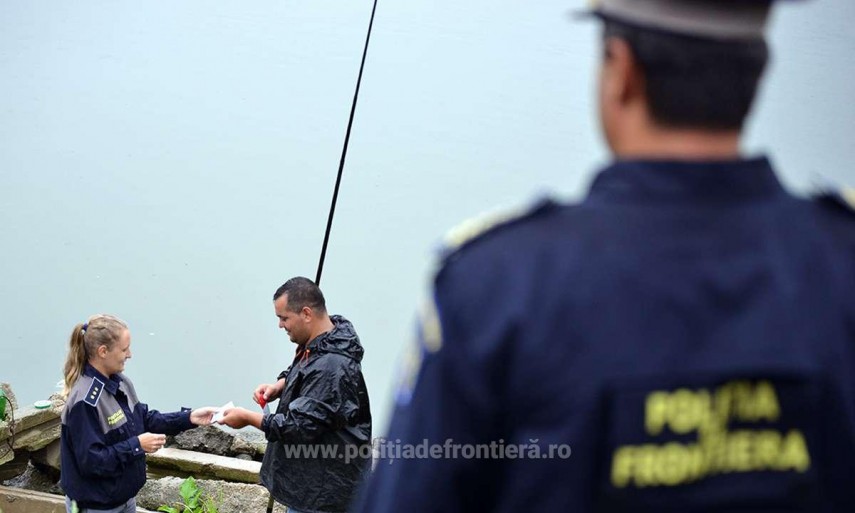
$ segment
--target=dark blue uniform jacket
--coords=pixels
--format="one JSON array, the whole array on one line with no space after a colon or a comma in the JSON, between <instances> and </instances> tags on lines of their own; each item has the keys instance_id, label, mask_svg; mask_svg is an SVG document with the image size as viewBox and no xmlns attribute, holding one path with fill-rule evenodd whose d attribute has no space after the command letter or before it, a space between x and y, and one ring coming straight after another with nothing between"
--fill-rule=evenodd
<instances>
[{"instance_id":1,"label":"dark blue uniform jacket","mask_svg":"<svg viewBox=\"0 0 855 513\"><path fill-rule=\"evenodd\" d=\"M107 378L87 363L83 373L72 388L62 414L61 443L61 484L67 496L77 501L80 508L110 509L123 504L136 495L146 481L146 455L139 443L138 435L146 432L172 434L194 427L189 418L190 412L161 413L140 402L130 380L121 373Z\"/></svg>"},{"instance_id":2,"label":"dark blue uniform jacket","mask_svg":"<svg viewBox=\"0 0 855 513\"><path fill-rule=\"evenodd\" d=\"M474 513L623 511L642 512L853 511L855 499L855 215L845 202L832 196L801 200L783 191L766 158L729 162L621 161L599 173L586 200L571 206L544 205L484 232L484 225L470 224L456 238L435 279L433 293L423 314L420 342L408 357L384 454L355 511L378 513L437 511ZM406 446L426 445L420 456Z\"/></svg>"}]
</instances>

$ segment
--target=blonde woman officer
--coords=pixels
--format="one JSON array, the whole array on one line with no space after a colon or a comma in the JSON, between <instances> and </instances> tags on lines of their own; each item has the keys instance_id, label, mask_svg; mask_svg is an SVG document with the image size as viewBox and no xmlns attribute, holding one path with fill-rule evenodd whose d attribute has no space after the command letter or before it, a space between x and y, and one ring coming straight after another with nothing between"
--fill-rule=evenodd
<instances>
[{"instance_id":1,"label":"blonde woman officer","mask_svg":"<svg viewBox=\"0 0 855 513\"><path fill-rule=\"evenodd\" d=\"M199 425L209 425L216 408L210 407L171 413L160 413L139 400L132 383L124 373L125 363L131 356L131 336L126 323L114 316L101 314L90 317L86 323L76 325L71 335L70 346L64 369L66 404L62 414L61 443L61 484L66 494L67 513L132 513L136 511L135 496L146 481L145 454L154 452L164 446L166 434L175 434Z\"/></svg>"}]
</instances>

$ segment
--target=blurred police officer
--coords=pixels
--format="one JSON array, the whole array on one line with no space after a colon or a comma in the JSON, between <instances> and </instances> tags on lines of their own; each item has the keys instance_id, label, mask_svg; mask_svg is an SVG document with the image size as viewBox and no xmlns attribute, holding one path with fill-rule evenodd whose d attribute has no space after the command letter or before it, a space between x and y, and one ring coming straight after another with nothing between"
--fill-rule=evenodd
<instances>
[{"instance_id":1,"label":"blurred police officer","mask_svg":"<svg viewBox=\"0 0 855 513\"><path fill-rule=\"evenodd\" d=\"M757 0L602 0L592 12L605 23L599 83L600 120L615 161L597 175L585 200L573 206L542 204L517 217L467 225L455 235L435 277L433 295L421 317L421 339L404 374L384 456L356 509L367 512L766 511L851 511L855 504L855 214L842 195L830 194L808 200L793 197L782 188L767 157L744 157L739 149L742 129L768 58L764 30L771 3ZM430 444L426 457L408 457L407 447Z\"/></svg>"}]
</instances>

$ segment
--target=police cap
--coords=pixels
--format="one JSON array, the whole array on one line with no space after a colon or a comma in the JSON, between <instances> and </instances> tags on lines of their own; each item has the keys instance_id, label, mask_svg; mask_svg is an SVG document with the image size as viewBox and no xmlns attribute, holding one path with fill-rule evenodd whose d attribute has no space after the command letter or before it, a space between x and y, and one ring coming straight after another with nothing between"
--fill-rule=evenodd
<instances>
[{"instance_id":1,"label":"police cap","mask_svg":"<svg viewBox=\"0 0 855 513\"><path fill-rule=\"evenodd\" d=\"M628 24L642 28L703 38L726 41L750 40L763 38L771 5L774 0L592 0L590 9L583 14L593 15L608 20Z\"/></svg>"}]
</instances>

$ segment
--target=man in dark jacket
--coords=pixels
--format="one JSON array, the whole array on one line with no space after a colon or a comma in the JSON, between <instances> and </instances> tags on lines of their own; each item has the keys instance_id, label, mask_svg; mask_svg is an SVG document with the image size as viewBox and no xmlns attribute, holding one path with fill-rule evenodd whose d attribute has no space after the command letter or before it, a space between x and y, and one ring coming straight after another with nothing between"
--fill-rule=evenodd
<instances>
[{"instance_id":1,"label":"man in dark jacket","mask_svg":"<svg viewBox=\"0 0 855 513\"><path fill-rule=\"evenodd\" d=\"M252 425L262 430L269 441L261 469L261 481L275 500L287 506L290 511L306 513L330 513L345 512L364 473L371 467L371 415L367 390L361 371L361 362L364 352L352 324L341 316L329 316L321 290L308 278L296 277L287 281L274 293L274 307L280 326L298 346L292 365L280 374L276 383L260 385L255 392L254 399L264 406L268 400L280 399L276 413L258 413L239 408L228 411L222 422L234 428Z\"/></svg>"}]
</instances>

